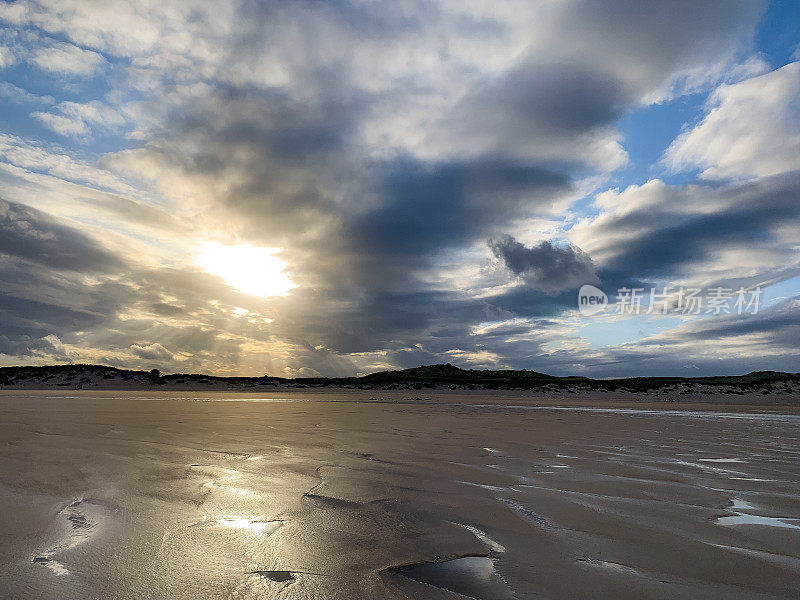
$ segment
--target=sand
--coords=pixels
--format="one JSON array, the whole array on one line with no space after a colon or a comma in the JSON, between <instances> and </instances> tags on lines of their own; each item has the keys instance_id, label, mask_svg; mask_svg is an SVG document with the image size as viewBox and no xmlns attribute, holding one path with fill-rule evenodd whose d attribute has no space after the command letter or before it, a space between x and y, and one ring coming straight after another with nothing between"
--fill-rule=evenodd
<instances>
[{"instance_id":1,"label":"sand","mask_svg":"<svg viewBox=\"0 0 800 600\"><path fill-rule=\"evenodd\" d=\"M17 391L0 393L0 595L4 598L60 599L221 598L341 599L672 598L795 598L800 585L800 421L794 408L688 406L623 402L587 403L555 398L546 407L503 395L426 394L423 400L383 393L379 402L366 393L263 394Z\"/></svg>"}]
</instances>

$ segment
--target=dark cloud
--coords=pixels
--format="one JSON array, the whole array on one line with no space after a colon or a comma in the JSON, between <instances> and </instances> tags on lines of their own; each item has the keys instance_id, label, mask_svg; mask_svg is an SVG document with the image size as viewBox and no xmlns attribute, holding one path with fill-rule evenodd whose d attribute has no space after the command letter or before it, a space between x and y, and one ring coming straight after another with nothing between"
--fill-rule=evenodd
<instances>
[{"instance_id":1,"label":"dark cloud","mask_svg":"<svg viewBox=\"0 0 800 600\"><path fill-rule=\"evenodd\" d=\"M536 158L546 164L560 164L565 167L592 166L611 160L601 149L593 149L588 137L594 130L611 126L635 100L634 95L615 77L579 64L543 64L537 57L512 70L497 81L465 97L443 120L428 139L433 146L444 148L450 144L470 155L475 147L482 152L497 155Z\"/></svg>"},{"instance_id":2,"label":"dark cloud","mask_svg":"<svg viewBox=\"0 0 800 600\"><path fill-rule=\"evenodd\" d=\"M51 268L14 257L5 256L0 258L0 322L3 334L13 339L41 338L51 334L63 339L81 331L93 330L107 325L130 299L131 291L126 285L109 280L107 275L100 274L89 283L82 273Z\"/></svg>"},{"instance_id":3,"label":"dark cloud","mask_svg":"<svg viewBox=\"0 0 800 600\"><path fill-rule=\"evenodd\" d=\"M507 235L501 238L490 241L489 246L496 257L502 260L506 267L515 275L523 278L530 287L551 293L574 289L585 283L595 283L599 281L595 271L595 267L589 256L577 247L570 245L555 245L549 241L543 241L533 247L527 247L511 236Z\"/></svg>"},{"instance_id":4,"label":"dark cloud","mask_svg":"<svg viewBox=\"0 0 800 600\"><path fill-rule=\"evenodd\" d=\"M436 264L446 252L474 245L512 219L550 212L554 197L570 189L570 181L565 175L530 165L509 161L487 161L453 164L429 165L405 160L375 168L377 206L363 211L344 222L338 233L344 242L340 251L349 257L345 279L358 286L359 293L375 300L409 288L424 292L424 284L414 280Z\"/></svg>"},{"instance_id":5,"label":"dark cloud","mask_svg":"<svg viewBox=\"0 0 800 600\"><path fill-rule=\"evenodd\" d=\"M40 356L62 361L69 361L68 357L64 354L63 349L56 337L46 337L38 338L25 335L12 339L5 335L0 335L0 355L32 357L30 356Z\"/></svg>"},{"instance_id":6,"label":"dark cloud","mask_svg":"<svg viewBox=\"0 0 800 600\"><path fill-rule=\"evenodd\" d=\"M59 224L45 213L24 205L7 201L0 198L0 252L52 268L70 271L108 271L120 267L121 263L115 256L85 234L73 228Z\"/></svg>"},{"instance_id":7,"label":"dark cloud","mask_svg":"<svg viewBox=\"0 0 800 600\"><path fill-rule=\"evenodd\" d=\"M716 342L723 342L729 344L732 340L741 339L742 346L760 344L766 345L771 353L782 351L797 351L800 338L800 300L786 300L774 306L763 308L755 315L748 312L741 314L723 314L714 318L708 318L685 325L675 330L645 342L644 346L663 345L673 345ZM800 356L795 355L795 370L800 370ZM753 338L761 340L756 342Z\"/></svg>"},{"instance_id":8,"label":"dark cloud","mask_svg":"<svg viewBox=\"0 0 800 600\"><path fill-rule=\"evenodd\" d=\"M638 205L631 199L632 207L618 214L610 212L602 215L580 233L580 239L591 243L592 252L607 256L602 262L602 271L631 277L667 280L684 277L694 265L701 265L727 253L740 252L743 259L749 259L754 250L771 253L770 264L759 270L756 283L783 273L785 277L796 268L796 246L799 238L794 234L800 227L800 171L754 181L719 187L701 186L660 186L652 191L642 188L640 193L654 197ZM739 281L742 273L736 274L737 264L729 264L721 277Z\"/></svg>"},{"instance_id":9,"label":"dark cloud","mask_svg":"<svg viewBox=\"0 0 800 600\"><path fill-rule=\"evenodd\" d=\"M588 166L618 166L623 159L621 148L616 153L612 148L615 137L608 130L627 110L658 97L669 97L673 90L689 89L714 76L714 69L733 57L737 49L748 39L765 3L761 2L730 3L723 0L704 2L701 7L692 2L656 4L622 0L604 2L582 1L562 4L563 11L555 10L541 44L534 41L513 67L473 88L430 131L428 141L440 151L472 156L477 152L530 157L578 168Z\"/></svg>"},{"instance_id":10,"label":"dark cloud","mask_svg":"<svg viewBox=\"0 0 800 600\"><path fill-rule=\"evenodd\" d=\"M800 358L797 341L800 337L800 303L796 300L788 300L774 306L761 309L757 314L736 314L713 316L685 323L674 329L618 348L612 348L583 362L588 374L610 377L626 377L632 372L643 375L689 376L707 374L733 375L762 370L800 372ZM569 360L565 356L565 364L558 370L565 371Z\"/></svg>"}]
</instances>

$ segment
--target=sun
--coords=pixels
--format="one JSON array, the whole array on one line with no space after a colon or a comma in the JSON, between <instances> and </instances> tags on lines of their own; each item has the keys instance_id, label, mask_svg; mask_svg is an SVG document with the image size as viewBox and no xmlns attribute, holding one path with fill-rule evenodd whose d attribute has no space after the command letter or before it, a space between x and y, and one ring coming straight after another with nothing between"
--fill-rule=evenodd
<instances>
[{"instance_id":1,"label":"sun","mask_svg":"<svg viewBox=\"0 0 800 600\"><path fill-rule=\"evenodd\" d=\"M284 271L287 266L286 262L274 256L278 249L257 247L250 245L225 245L213 242L209 242L204 244L196 260L197 265L209 273L220 276L231 286L245 293L261 297L276 296L286 296L290 290L296 287Z\"/></svg>"}]
</instances>

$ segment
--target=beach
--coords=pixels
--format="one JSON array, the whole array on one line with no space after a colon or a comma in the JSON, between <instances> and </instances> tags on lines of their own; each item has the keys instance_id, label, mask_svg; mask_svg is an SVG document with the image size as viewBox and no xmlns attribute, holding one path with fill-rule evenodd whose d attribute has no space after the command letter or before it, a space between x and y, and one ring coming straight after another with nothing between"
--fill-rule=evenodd
<instances>
[{"instance_id":1,"label":"beach","mask_svg":"<svg viewBox=\"0 0 800 600\"><path fill-rule=\"evenodd\" d=\"M232 393L49 390L0 392L0 596L21 599L241 598L331 599L688 598L794 598L800 586L800 416L794 406L667 405L663 402L578 402L569 398L532 401L521 396L481 393L294 392Z\"/></svg>"}]
</instances>

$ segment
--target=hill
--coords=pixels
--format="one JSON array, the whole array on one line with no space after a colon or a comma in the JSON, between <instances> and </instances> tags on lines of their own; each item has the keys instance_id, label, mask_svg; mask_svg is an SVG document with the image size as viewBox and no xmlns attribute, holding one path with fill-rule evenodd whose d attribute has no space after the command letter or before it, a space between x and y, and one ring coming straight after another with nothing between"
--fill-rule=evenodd
<instances>
[{"instance_id":1,"label":"hill","mask_svg":"<svg viewBox=\"0 0 800 600\"><path fill-rule=\"evenodd\" d=\"M681 393L715 391L732 394L776 394L797 396L800 392L800 373L761 371L736 376L680 377L641 377L614 379L596 379L574 376L558 377L530 370L489 370L463 369L448 363L423 366L401 370L382 371L359 377L329 378L227 377L198 374L162 374L157 371L135 371L100 365L17 366L0 368L0 389L189 389L222 389L247 391L268 388L289 388L329 387L395 390L399 389L524 390L544 392L565 392L598 391L632 393L672 391Z\"/></svg>"}]
</instances>

